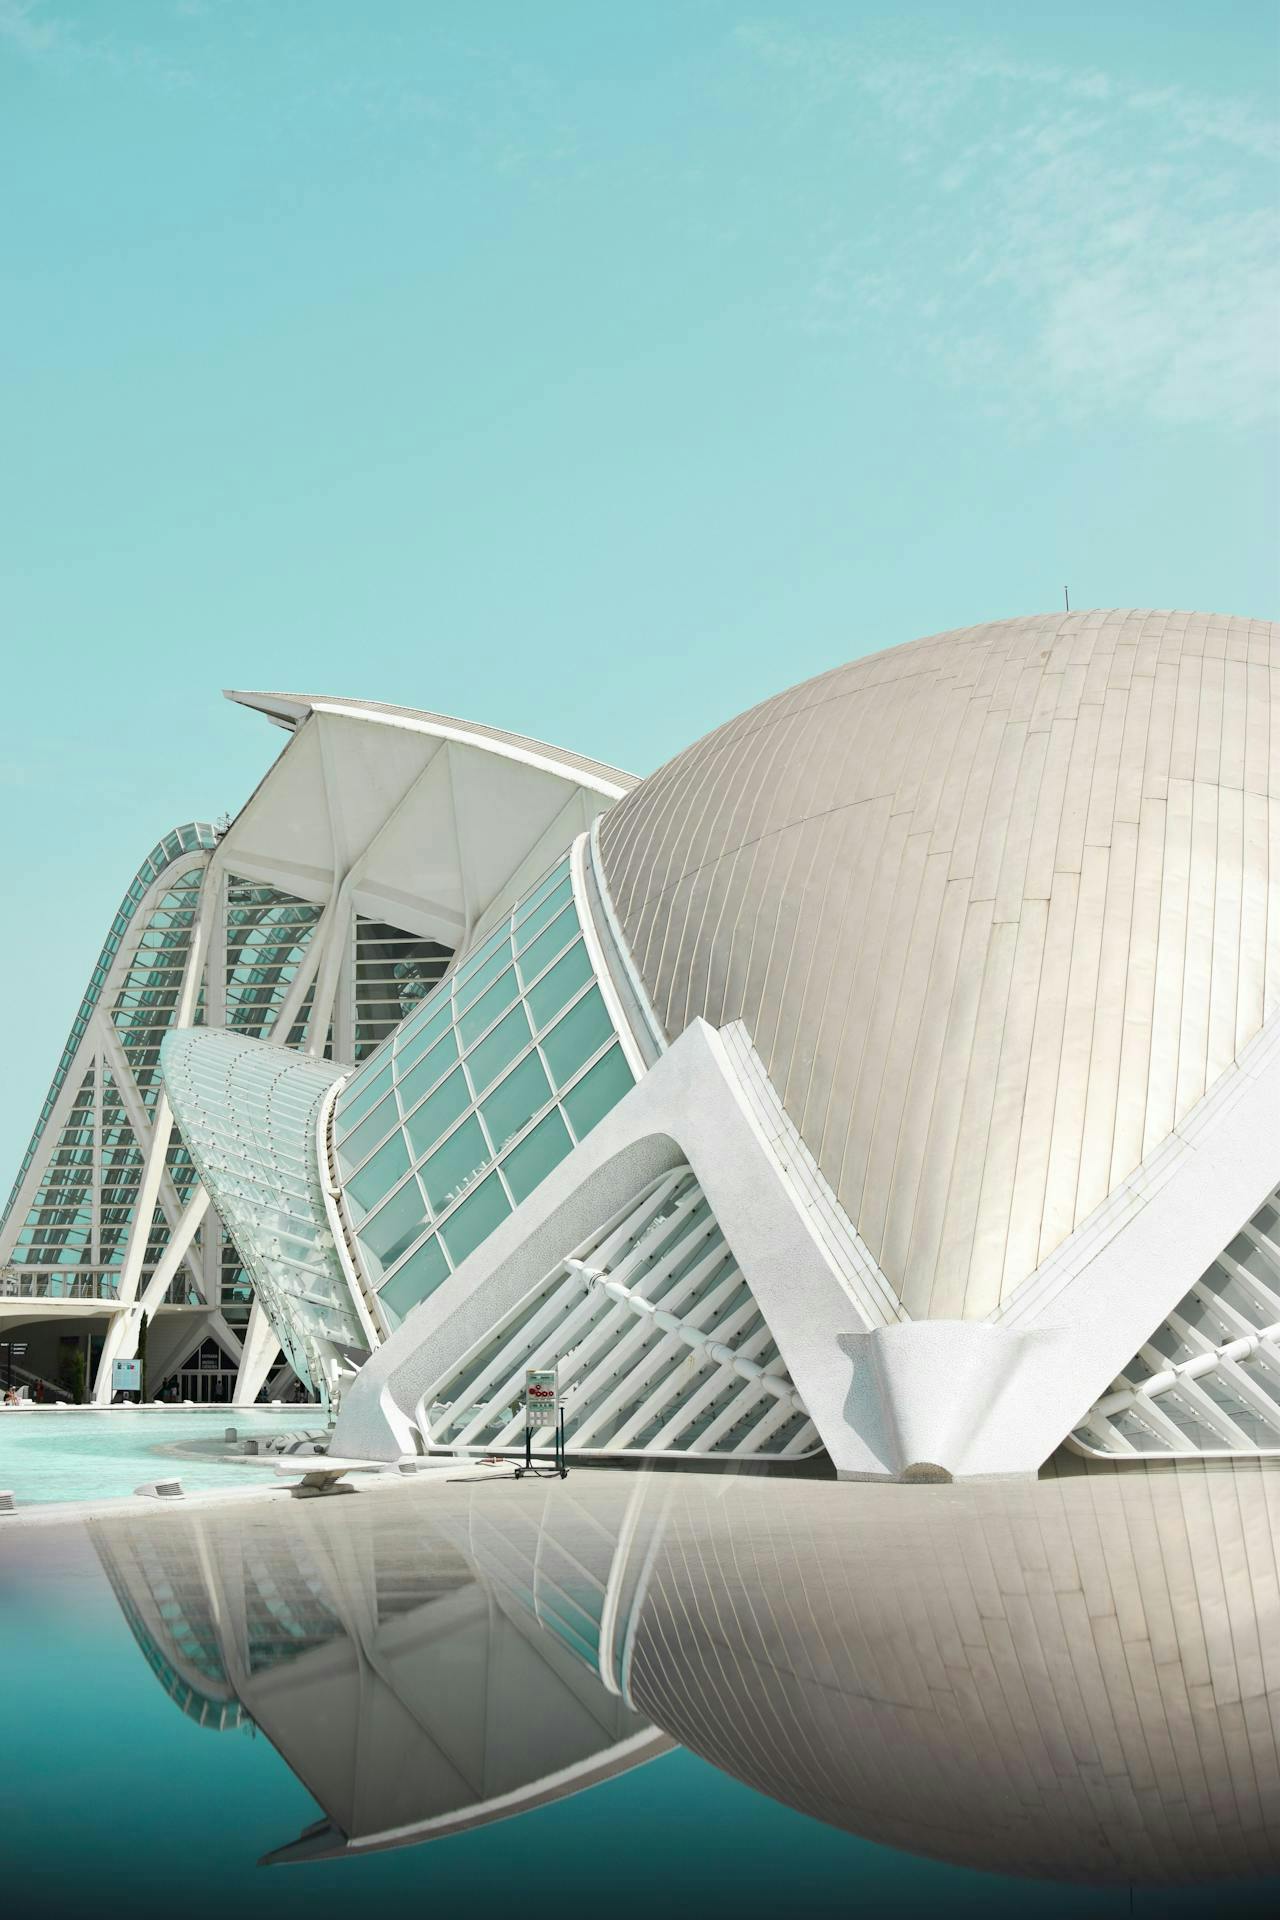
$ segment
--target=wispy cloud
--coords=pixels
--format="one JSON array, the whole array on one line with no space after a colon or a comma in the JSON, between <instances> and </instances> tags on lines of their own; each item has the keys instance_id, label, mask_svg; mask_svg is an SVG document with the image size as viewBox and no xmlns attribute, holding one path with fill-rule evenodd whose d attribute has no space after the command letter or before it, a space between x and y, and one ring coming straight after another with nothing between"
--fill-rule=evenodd
<instances>
[{"instance_id":1,"label":"wispy cloud","mask_svg":"<svg viewBox=\"0 0 1280 1920\"><path fill-rule=\"evenodd\" d=\"M141 75L167 90L190 86L194 77L188 65L173 58L161 45L123 33L109 11L105 10L96 29L87 33L79 19L44 0L0 0L0 48L6 45L28 61L49 67L100 68L120 74Z\"/></svg>"},{"instance_id":2,"label":"wispy cloud","mask_svg":"<svg viewBox=\"0 0 1280 1920\"><path fill-rule=\"evenodd\" d=\"M1280 238L1276 216L1277 126L1245 102L1198 97L1181 88L1134 90L1107 73L1028 64L995 51L951 46L902 58L855 36L815 39L758 23L740 30L740 45L789 101L794 123L828 142L829 170L813 198L794 316L810 332L838 335L881 323L991 408L1043 418L1127 411L1172 424L1210 423L1245 429L1273 417L1280 402L1275 319L1280 306ZM864 183L874 173L893 175L892 224L877 217Z\"/></svg>"}]
</instances>

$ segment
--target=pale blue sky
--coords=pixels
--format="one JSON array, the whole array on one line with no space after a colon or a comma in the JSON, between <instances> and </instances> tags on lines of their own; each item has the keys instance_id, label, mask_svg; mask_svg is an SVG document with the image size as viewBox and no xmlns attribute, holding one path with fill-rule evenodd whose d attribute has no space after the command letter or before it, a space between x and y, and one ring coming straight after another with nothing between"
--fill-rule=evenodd
<instances>
[{"instance_id":1,"label":"pale blue sky","mask_svg":"<svg viewBox=\"0 0 1280 1920\"><path fill-rule=\"evenodd\" d=\"M754 699L857 653L972 621L1073 604L1175 606L1276 614L1276 8L1265 0L857 4L727 5L718 0L81 0L0 0L0 339L5 389L0 487L0 601L7 665L1 771L6 909L0 985L9 1013L0 1184L6 1190L110 914L138 859L170 824L238 807L282 738L218 696L223 685L301 688L404 702L507 725L642 771Z\"/></svg>"}]
</instances>

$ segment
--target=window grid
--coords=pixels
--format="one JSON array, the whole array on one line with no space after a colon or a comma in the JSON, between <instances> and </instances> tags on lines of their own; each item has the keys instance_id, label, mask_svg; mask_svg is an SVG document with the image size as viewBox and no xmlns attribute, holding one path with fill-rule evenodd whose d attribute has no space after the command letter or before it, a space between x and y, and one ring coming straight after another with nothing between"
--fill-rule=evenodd
<instances>
[{"instance_id":1,"label":"window grid","mask_svg":"<svg viewBox=\"0 0 1280 1920\"><path fill-rule=\"evenodd\" d=\"M472 1104L458 1117L460 1126L476 1103L488 1096L500 1081L490 1082L477 1091L467 1062L521 1002L524 996L518 990L515 998L503 1005L493 1020L461 1053L455 1052L442 1063L437 1074L406 1108L401 1100L401 1088L409 1073L452 1031L447 1025L432 1035L432 1042L413 1061L405 1074L393 1077L391 1085L359 1112L358 1121L364 1121L393 1092L396 1115L358 1161L346 1159L342 1146L356 1131L354 1124L343 1135L335 1128L343 1176L353 1178L368 1164L398 1129L417 1115L453 1072L463 1067ZM524 988L541 983L553 966L580 940L575 921L574 929L566 934L566 944L556 952L541 974ZM584 988L548 1019L542 1032L550 1031L591 988L595 981L589 978ZM536 1046L530 1042L512 1061L503 1074L512 1071ZM448 1137L443 1134L433 1144L432 1150Z\"/></svg>"},{"instance_id":2,"label":"window grid","mask_svg":"<svg viewBox=\"0 0 1280 1920\"><path fill-rule=\"evenodd\" d=\"M581 1139L633 1082L581 938L567 857L558 862L510 915L370 1057L338 1096L332 1125L345 1209L367 1273L393 1323L442 1281Z\"/></svg>"}]
</instances>

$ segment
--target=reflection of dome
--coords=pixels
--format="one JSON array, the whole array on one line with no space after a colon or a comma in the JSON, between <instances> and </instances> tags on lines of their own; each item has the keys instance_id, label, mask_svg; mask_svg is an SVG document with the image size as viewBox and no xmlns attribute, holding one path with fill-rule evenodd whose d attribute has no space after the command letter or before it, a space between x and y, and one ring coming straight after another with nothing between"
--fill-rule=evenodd
<instances>
[{"instance_id":1,"label":"reflection of dome","mask_svg":"<svg viewBox=\"0 0 1280 1920\"><path fill-rule=\"evenodd\" d=\"M1269 727L1274 638L1266 625L1202 615L1102 612L1009 621L937 636L854 662L770 699L694 744L626 796L599 827L603 868L630 951L670 1038L699 1016L716 1027L742 1019L784 1105L860 1234L913 1317L988 1315L1165 1139L1258 1031L1280 985L1280 927L1267 917L1268 843L1280 825Z\"/></svg>"},{"instance_id":2,"label":"reflection of dome","mask_svg":"<svg viewBox=\"0 0 1280 1920\"><path fill-rule=\"evenodd\" d=\"M1252 1464L983 1481L967 1487L853 1487L752 1475L575 1473L566 1484L452 1476L342 1502L270 1503L185 1514L98 1519L91 1531L130 1625L163 1685L190 1712L176 1668L222 1703L220 1725L251 1718L319 1802L326 1818L270 1858L303 1861L415 1843L518 1813L624 1773L676 1741L765 1795L873 1841L977 1869L1082 1882L1175 1882L1280 1870L1280 1776L1274 1763L1280 1672L1268 1659L1279 1570L1273 1476ZM626 1820L625 1788L596 1818ZM833 1910L807 1883L799 1910Z\"/></svg>"}]
</instances>

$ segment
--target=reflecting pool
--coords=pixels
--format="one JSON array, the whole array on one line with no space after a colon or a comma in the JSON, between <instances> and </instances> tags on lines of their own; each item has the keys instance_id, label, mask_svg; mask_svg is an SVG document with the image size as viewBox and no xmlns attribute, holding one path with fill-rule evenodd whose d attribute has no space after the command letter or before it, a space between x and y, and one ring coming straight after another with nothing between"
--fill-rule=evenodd
<instances>
[{"instance_id":1,"label":"reflecting pool","mask_svg":"<svg viewBox=\"0 0 1280 1920\"><path fill-rule=\"evenodd\" d=\"M0 1644L5 1652L4 1893L48 1913L120 1904L131 1912L335 1914L369 1901L478 1912L736 1913L1258 1913L1280 1910L1280 1475L1265 1463L1128 1470L965 1486L849 1486L816 1480L576 1470L567 1481L442 1480L326 1498L147 1512L0 1535Z\"/></svg>"}]
</instances>

